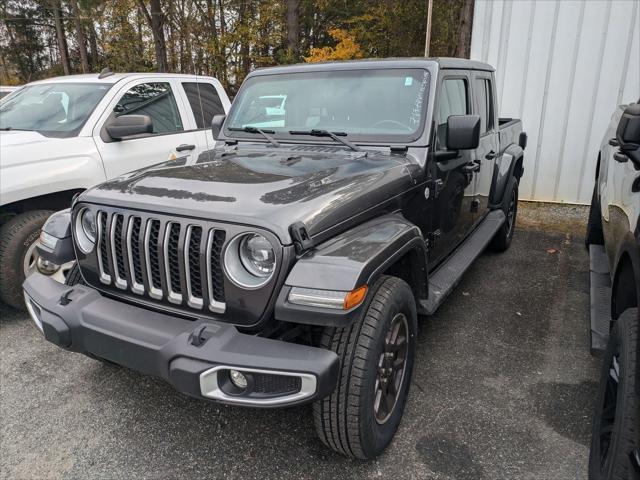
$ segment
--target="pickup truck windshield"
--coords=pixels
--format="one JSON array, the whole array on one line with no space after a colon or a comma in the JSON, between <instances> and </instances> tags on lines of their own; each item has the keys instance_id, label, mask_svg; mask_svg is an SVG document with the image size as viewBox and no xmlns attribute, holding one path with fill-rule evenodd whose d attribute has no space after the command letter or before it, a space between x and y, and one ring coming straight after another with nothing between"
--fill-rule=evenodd
<instances>
[{"instance_id":1,"label":"pickup truck windshield","mask_svg":"<svg viewBox=\"0 0 640 480\"><path fill-rule=\"evenodd\" d=\"M350 141L385 143L416 141L422 133L430 80L429 71L421 69L364 69L360 70L331 70L323 72L312 72L257 75L247 79L233 105L229 120L225 126L225 134L230 137L250 137L236 130L250 127L271 130L276 139L306 139L304 135L291 135L291 131L323 130L345 134Z\"/></svg>"},{"instance_id":2,"label":"pickup truck windshield","mask_svg":"<svg viewBox=\"0 0 640 480\"><path fill-rule=\"evenodd\" d=\"M21 130L36 131L46 136L57 137L69 137L76 136L98 103L109 89L112 84L100 83L48 83L23 87L0 105L0 130Z\"/></svg>"}]
</instances>

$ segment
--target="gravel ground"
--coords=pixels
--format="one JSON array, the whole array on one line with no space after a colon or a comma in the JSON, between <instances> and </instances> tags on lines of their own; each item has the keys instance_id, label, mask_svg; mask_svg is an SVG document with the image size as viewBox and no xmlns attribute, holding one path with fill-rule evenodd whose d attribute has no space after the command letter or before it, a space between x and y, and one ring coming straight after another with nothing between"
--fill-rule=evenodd
<instances>
[{"instance_id":1,"label":"gravel ground","mask_svg":"<svg viewBox=\"0 0 640 480\"><path fill-rule=\"evenodd\" d=\"M44 341L24 314L0 305L0 477L5 478L331 478L522 479L586 479L591 414L599 365L589 354L588 258L583 245L584 208L522 204L513 246L506 254L483 254L435 316L421 319L417 360L411 393L400 430L387 452L374 462L351 461L330 452L316 438L309 407L267 411L228 407L186 398L161 381L121 368L106 366L81 355L65 352Z\"/></svg>"}]
</instances>

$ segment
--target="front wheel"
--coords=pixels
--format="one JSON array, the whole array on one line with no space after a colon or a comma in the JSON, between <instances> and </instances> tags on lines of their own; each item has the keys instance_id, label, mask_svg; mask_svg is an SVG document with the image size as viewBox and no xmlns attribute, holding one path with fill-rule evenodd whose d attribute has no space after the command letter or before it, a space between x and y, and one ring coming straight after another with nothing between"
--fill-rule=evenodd
<instances>
[{"instance_id":1,"label":"front wheel","mask_svg":"<svg viewBox=\"0 0 640 480\"><path fill-rule=\"evenodd\" d=\"M619 480L631 478L632 473L631 454L634 448L635 438L635 430L639 406L635 390L637 359L638 309L634 308L625 310L616 322L611 334L603 362L599 391L593 423L589 467L589 479L594 480Z\"/></svg>"},{"instance_id":2,"label":"front wheel","mask_svg":"<svg viewBox=\"0 0 640 480\"><path fill-rule=\"evenodd\" d=\"M371 288L367 302L362 308L362 314L351 326L344 328L328 328L322 333L321 346L337 353L340 358L340 372L336 388L330 396L315 403L313 409L316 429L321 440L332 449L346 456L362 459L372 458L382 453L392 440L400 424L408 394L416 348L417 318L415 300L408 284L399 278L383 276Z\"/></svg>"},{"instance_id":3,"label":"front wheel","mask_svg":"<svg viewBox=\"0 0 640 480\"><path fill-rule=\"evenodd\" d=\"M53 212L45 210L37 210L23 213L15 216L5 223L0 229L0 299L7 304L18 309L25 309L22 291L22 285L26 277L37 269L38 255L36 246L43 224Z\"/></svg>"}]
</instances>

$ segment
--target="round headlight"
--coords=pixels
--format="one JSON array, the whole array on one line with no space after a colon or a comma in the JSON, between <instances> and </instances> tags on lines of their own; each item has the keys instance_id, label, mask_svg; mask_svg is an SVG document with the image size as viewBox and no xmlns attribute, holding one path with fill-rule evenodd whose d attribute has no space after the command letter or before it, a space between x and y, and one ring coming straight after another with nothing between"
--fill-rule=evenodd
<instances>
[{"instance_id":1,"label":"round headlight","mask_svg":"<svg viewBox=\"0 0 640 480\"><path fill-rule=\"evenodd\" d=\"M272 277L275 271L276 261L276 254L271 242L265 236L251 232L238 235L231 240L227 246L224 255L224 266L227 277L235 284L246 289L256 289L265 285Z\"/></svg>"},{"instance_id":2,"label":"round headlight","mask_svg":"<svg viewBox=\"0 0 640 480\"><path fill-rule=\"evenodd\" d=\"M86 254L90 253L93 249L95 244L96 234L97 229L95 213L85 207L77 214L75 222L75 231L76 243L82 252Z\"/></svg>"},{"instance_id":3,"label":"round headlight","mask_svg":"<svg viewBox=\"0 0 640 480\"><path fill-rule=\"evenodd\" d=\"M251 234L243 237L240 246L240 258L244 267L253 275L262 278L268 277L272 274L275 264L275 253L269 241L264 236L257 234Z\"/></svg>"},{"instance_id":4,"label":"round headlight","mask_svg":"<svg viewBox=\"0 0 640 480\"><path fill-rule=\"evenodd\" d=\"M96 233L97 229L95 213L89 209L85 209L82 213L81 218L81 225L84 232L90 241L95 243Z\"/></svg>"}]
</instances>

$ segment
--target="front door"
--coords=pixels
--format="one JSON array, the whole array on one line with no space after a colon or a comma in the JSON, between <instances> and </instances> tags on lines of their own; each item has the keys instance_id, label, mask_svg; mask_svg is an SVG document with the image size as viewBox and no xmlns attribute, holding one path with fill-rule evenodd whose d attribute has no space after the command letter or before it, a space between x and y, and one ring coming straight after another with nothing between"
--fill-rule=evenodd
<instances>
[{"instance_id":1,"label":"front door","mask_svg":"<svg viewBox=\"0 0 640 480\"><path fill-rule=\"evenodd\" d=\"M469 168L473 158L473 150L465 150L459 152L456 158L435 163L437 182L431 228L433 240L430 249L429 263L433 265L439 262L454 249L472 228L474 216L473 210L474 190L474 172ZM436 112L434 117L437 129L435 143L435 151L446 150L447 120L450 115L465 115L471 113L470 78L466 72L451 71L441 78L437 98Z\"/></svg>"},{"instance_id":2,"label":"front door","mask_svg":"<svg viewBox=\"0 0 640 480\"><path fill-rule=\"evenodd\" d=\"M187 108L175 92L180 86L170 79L154 79L149 81L141 81L127 85L118 96L94 131L94 138L103 161L107 178L111 178L128 172L170 160L174 160L197 155L199 139L189 123L190 119L186 114ZM151 118L153 129L151 134L124 139L120 141L113 141L106 132L104 125L112 116L121 116L130 114L147 115Z\"/></svg>"},{"instance_id":3,"label":"front door","mask_svg":"<svg viewBox=\"0 0 640 480\"><path fill-rule=\"evenodd\" d=\"M497 122L497 115L495 111L493 84L491 74L487 72L476 72L473 79L474 107L474 113L480 116L481 125L479 146L473 154L478 168L474 178L475 187L474 200L474 223L480 221L488 211L490 191L493 183L494 169L496 158L499 154L499 142Z\"/></svg>"}]
</instances>

